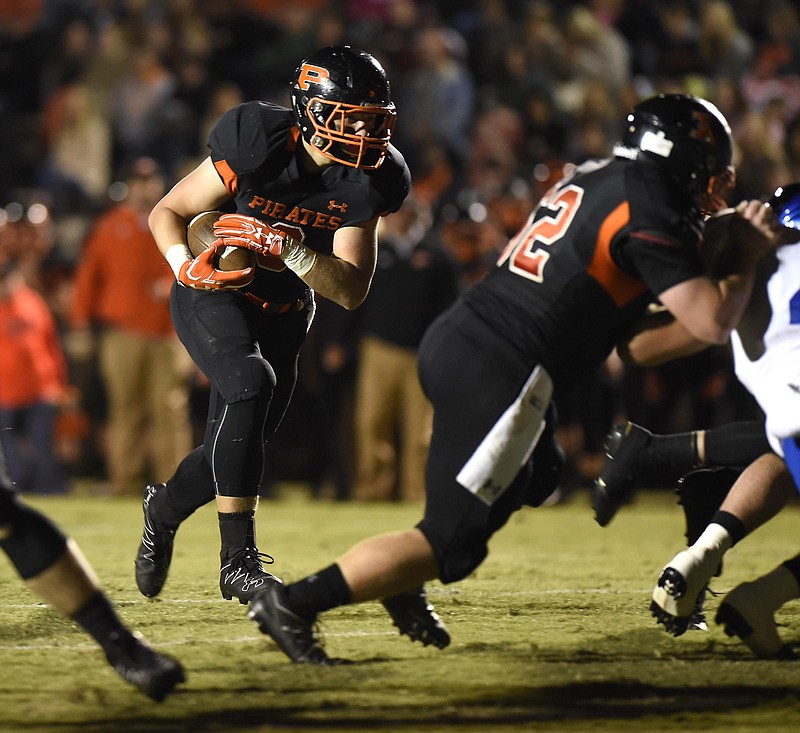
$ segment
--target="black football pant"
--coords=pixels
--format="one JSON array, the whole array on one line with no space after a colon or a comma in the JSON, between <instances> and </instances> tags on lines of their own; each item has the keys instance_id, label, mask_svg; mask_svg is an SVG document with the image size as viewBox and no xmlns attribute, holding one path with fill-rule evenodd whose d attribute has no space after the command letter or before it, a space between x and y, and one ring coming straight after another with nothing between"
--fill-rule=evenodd
<instances>
[{"instance_id":1,"label":"black football pant","mask_svg":"<svg viewBox=\"0 0 800 733\"><path fill-rule=\"evenodd\" d=\"M307 309L283 314L266 314L249 301L232 291L203 292L175 284L170 301L172 318L177 334L196 364L211 383L208 418L203 445L191 452L181 463L168 484L169 504L186 515L213 499L216 494L227 496L257 496L264 468L264 444L277 429L289 404L297 378L297 357L307 331L311 300Z\"/></svg>"},{"instance_id":2,"label":"black football pant","mask_svg":"<svg viewBox=\"0 0 800 733\"><path fill-rule=\"evenodd\" d=\"M464 578L482 562L488 553L488 541L524 503L538 504L554 487L549 462L557 476L564 462L554 436L555 412L552 406L548 409L545 429L532 456L509 486L490 506L461 485L456 477L497 421L516 399L535 366L499 337L464 304L458 304L437 319L427 331L419 351L419 371L422 387L434 407L433 429L426 471L426 503L424 517L418 526L433 548L442 581L448 583Z\"/></svg>"}]
</instances>

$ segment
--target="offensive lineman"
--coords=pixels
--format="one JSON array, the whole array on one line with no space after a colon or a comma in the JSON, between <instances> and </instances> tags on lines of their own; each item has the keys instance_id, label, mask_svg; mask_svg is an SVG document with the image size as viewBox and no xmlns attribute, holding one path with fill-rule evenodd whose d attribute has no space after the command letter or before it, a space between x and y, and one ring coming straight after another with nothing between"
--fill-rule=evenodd
<instances>
[{"instance_id":1,"label":"offensive lineman","mask_svg":"<svg viewBox=\"0 0 800 733\"><path fill-rule=\"evenodd\" d=\"M167 483L147 486L144 498L144 530L136 561L136 583L145 597L157 596L166 581L177 527L200 506L216 499L221 537L220 589L224 598L246 603L257 591L282 582L261 566L273 558L257 551L255 516L264 463L264 445L281 422L295 385L298 353L314 314L314 290L348 310L360 306L368 291L375 266L378 218L399 209L410 188L410 174L402 155L389 143L396 115L385 71L370 54L348 47L329 47L314 52L299 65L291 88L292 109L255 101L236 106L221 118L209 136L210 156L166 194L150 213L150 229L177 277L171 293L171 314L178 337L212 385L204 444L187 455ZM194 260L186 244L187 223L198 213L228 207L236 210L219 220L216 231L231 243L258 251L258 267L228 272L217 270L219 240Z\"/></svg>"},{"instance_id":2,"label":"offensive lineman","mask_svg":"<svg viewBox=\"0 0 800 733\"><path fill-rule=\"evenodd\" d=\"M327 664L339 661L328 657L312 629L318 614L334 607L422 589L431 578L450 583L468 576L486 558L488 540L522 504L539 505L557 485L562 453L554 440L555 408L551 400L554 381L567 387L599 367L625 330L632 327L656 298L701 342L724 343L741 315L753 285L755 263L771 246L774 223L760 201L742 202L736 211L747 236L733 275L717 282L707 275L697 252L703 230L702 212L723 207L722 192L733 182L732 145L728 123L713 105L688 95L662 95L640 103L629 116L615 157L582 165L548 192L500 257L497 267L430 327L419 350L419 377L435 411L426 477L427 499L423 520L413 529L368 538L347 551L335 564L289 586L272 586L253 599L248 615L296 662ZM418 621L422 640L442 646L450 639L431 607Z\"/></svg>"}]
</instances>

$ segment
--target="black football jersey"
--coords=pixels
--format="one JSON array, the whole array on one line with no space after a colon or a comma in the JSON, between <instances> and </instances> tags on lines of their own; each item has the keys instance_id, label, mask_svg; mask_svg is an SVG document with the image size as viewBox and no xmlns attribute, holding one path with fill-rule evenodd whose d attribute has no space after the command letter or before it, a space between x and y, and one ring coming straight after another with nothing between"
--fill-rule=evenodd
<instances>
[{"instance_id":1,"label":"black football jersey","mask_svg":"<svg viewBox=\"0 0 800 733\"><path fill-rule=\"evenodd\" d=\"M378 170L366 171L335 164L323 168L321 173L310 173L303 168L298 153L302 144L292 110L269 103L255 101L242 104L228 111L213 128L208 143L212 160L227 188L234 198L237 212L263 220L271 224L281 223L295 230L297 238L310 248L324 254L331 254L335 232L342 227L355 225L398 210L409 192L410 174L404 158L392 145ZM299 296L308 287L276 257L260 257L255 281L246 289L262 298L274 301L289 300Z\"/></svg>"},{"instance_id":2,"label":"black football jersey","mask_svg":"<svg viewBox=\"0 0 800 733\"><path fill-rule=\"evenodd\" d=\"M558 382L570 382L594 370L607 358L623 330L644 314L646 307L668 288L705 273L697 250L703 227L700 216L688 206L686 196L674 188L655 165L621 159L586 162L550 190L503 252L494 270L465 294L466 304L531 362L541 363Z\"/></svg>"}]
</instances>

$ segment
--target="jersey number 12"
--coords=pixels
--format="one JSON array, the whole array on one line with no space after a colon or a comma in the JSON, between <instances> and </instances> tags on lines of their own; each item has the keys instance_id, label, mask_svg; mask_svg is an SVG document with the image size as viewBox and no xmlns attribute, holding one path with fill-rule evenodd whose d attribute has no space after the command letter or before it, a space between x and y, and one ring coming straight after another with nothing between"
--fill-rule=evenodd
<instances>
[{"instance_id":1,"label":"jersey number 12","mask_svg":"<svg viewBox=\"0 0 800 733\"><path fill-rule=\"evenodd\" d=\"M543 198L540 204L531 215L525 225L509 242L498 261L498 267L509 260L509 270L536 282L542 282L544 268L549 257L548 247L565 235L583 199L583 188L570 184L559 190L553 189ZM535 219L541 208L545 208L555 212Z\"/></svg>"}]
</instances>

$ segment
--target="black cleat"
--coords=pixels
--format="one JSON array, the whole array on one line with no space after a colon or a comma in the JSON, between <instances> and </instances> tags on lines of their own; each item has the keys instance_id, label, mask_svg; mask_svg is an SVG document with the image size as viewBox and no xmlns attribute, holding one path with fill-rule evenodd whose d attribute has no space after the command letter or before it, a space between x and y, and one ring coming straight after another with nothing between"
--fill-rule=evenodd
<instances>
[{"instance_id":1,"label":"black cleat","mask_svg":"<svg viewBox=\"0 0 800 733\"><path fill-rule=\"evenodd\" d=\"M707 526L741 473L741 469L721 468L693 470L682 477L678 482L675 490L678 497L678 502L683 510L686 522L686 539L689 546L695 543Z\"/></svg>"},{"instance_id":2,"label":"black cleat","mask_svg":"<svg viewBox=\"0 0 800 733\"><path fill-rule=\"evenodd\" d=\"M170 526L159 524L153 515L152 500L159 493L167 488L162 482L146 486L143 503L144 527L141 541L135 561L135 572L137 587L145 597L155 597L160 593L166 581L173 553L174 539L178 526Z\"/></svg>"},{"instance_id":3,"label":"black cleat","mask_svg":"<svg viewBox=\"0 0 800 733\"><path fill-rule=\"evenodd\" d=\"M707 585L697 595L694 606L687 622L687 630L690 631L694 630L699 631L708 631L708 626L705 611L705 602L707 594L713 593Z\"/></svg>"},{"instance_id":4,"label":"black cleat","mask_svg":"<svg viewBox=\"0 0 800 733\"><path fill-rule=\"evenodd\" d=\"M274 563L274 558L266 553L260 553L254 546L239 551L227 558L220 571L220 590L224 600L231 600L235 596L243 606L247 604L259 593L268 589L273 586L282 584L281 580L263 569L262 562L269 564Z\"/></svg>"},{"instance_id":5,"label":"black cleat","mask_svg":"<svg viewBox=\"0 0 800 733\"><path fill-rule=\"evenodd\" d=\"M606 459L600 474L593 484L591 498L596 520L603 527L610 523L620 507L630 501L637 487L638 476L641 454L652 438L651 432L631 422L613 427L606 437L605 447Z\"/></svg>"},{"instance_id":6,"label":"black cleat","mask_svg":"<svg viewBox=\"0 0 800 733\"><path fill-rule=\"evenodd\" d=\"M381 602L389 613L395 626L399 629L401 635L406 635L413 641L419 641L425 646L432 644L441 650L450 644L451 638L449 633L428 599L424 587L420 587L411 591L383 599Z\"/></svg>"},{"instance_id":7,"label":"black cleat","mask_svg":"<svg viewBox=\"0 0 800 733\"><path fill-rule=\"evenodd\" d=\"M273 587L261 592L251 601L247 616L256 622L261 632L271 637L282 651L295 663L322 665L338 665L348 663L343 659L329 657L320 644L320 640L314 628L314 620L306 620L293 612L287 607L284 587L275 584Z\"/></svg>"},{"instance_id":8,"label":"black cleat","mask_svg":"<svg viewBox=\"0 0 800 733\"><path fill-rule=\"evenodd\" d=\"M176 685L185 681L184 671L180 663L171 657L155 652L137 631L118 636L105 644L104 649L108 661L122 678L136 687L153 700L161 702L170 694Z\"/></svg>"}]
</instances>

